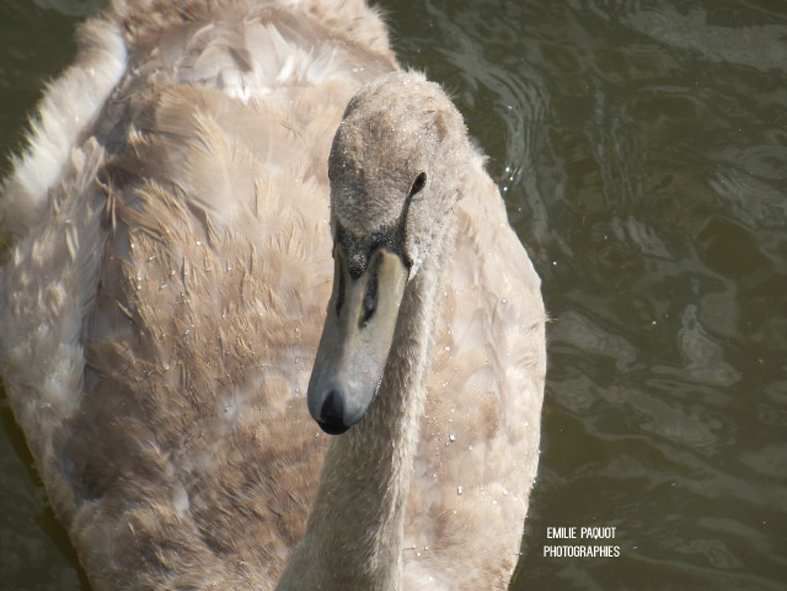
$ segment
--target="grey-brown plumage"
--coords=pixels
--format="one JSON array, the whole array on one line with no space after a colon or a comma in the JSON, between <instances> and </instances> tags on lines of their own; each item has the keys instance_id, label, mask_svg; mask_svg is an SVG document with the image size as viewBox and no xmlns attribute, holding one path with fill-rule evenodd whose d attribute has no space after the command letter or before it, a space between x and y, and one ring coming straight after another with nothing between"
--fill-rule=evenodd
<instances>
[{"instance_id":1,"label":"grey-brown plumage","mask_svg":"<svg viewBox=\"0 0 787 591\"><path fill-rule=\"evenodd\" d=\"M137 0L120 2L81 29L83 48L74 66L53 84L40 109L29 148L3 186L1 230L15 239L0 274L0 357L6 390L53 502L96 589L377 589L504 589L513 570L537 462L544 373L544 316L538 277L509 225L500 196L470 144L460 115L439 87L418 74L400 72L379 16L361 1L191 1L187 5ZM332 235L339 227L358 244L400 223L400 256L408 275L380 388L361 423L330 442L307 414L306 393L332 290ZM416 196L406 198L420 173L427 180Z\"/></svg>"}]
</instances>

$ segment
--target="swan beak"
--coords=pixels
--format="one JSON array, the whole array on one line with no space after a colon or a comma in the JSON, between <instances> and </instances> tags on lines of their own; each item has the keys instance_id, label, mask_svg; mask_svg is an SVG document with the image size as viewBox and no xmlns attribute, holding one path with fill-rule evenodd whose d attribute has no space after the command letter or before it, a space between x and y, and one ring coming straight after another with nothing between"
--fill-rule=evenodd
<instances>
[{"instance_id":1,"label":"swan beak","mask_svg":"<svg viewBox=\"0 0 787 591\"><path fill-rule=\"evenodd\" d=\"M372 402L381 381L395 333L399 311L408 277L408 268L399 256L381 247L371 255L367 268L360 276L352 277L347 268L342 250L338 247L335 252L335 266L334 285L325 323L308 389L308 406L311 415L325 432L333 435L344 433L363 417Z\"/></svg>"}]
</instances>

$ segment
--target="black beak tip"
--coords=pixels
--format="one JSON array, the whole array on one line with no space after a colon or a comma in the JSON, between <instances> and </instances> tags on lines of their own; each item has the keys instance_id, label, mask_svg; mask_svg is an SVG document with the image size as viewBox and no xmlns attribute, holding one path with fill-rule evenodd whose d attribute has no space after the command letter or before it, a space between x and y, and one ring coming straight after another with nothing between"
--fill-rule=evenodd
<instances>
[{"instance_id":1,"label":"black beak tip","mask_svg":"<svg viewBox=\"0 0 787 591\"><path fill-rule=\"evenodd\" d=\"M351 428L347 425L342 422L338 422L330 421L327 422L323 421L317 421L320 428L326 433L330 435L340 435L344 433Z\"/></svg>"},{"instance_id":2,"label":"black beak tip","mask_svg":"<svg viewBox=\"0 0 787 591\"><path fill-rule=\"evenodd\" d=\"M344 420L344 398L339 390L333 388L327 395L324 401L317 421L321 429L326 433L332 435L339 435L347 431L351 427Z\"/></svg>"}]
</instances>

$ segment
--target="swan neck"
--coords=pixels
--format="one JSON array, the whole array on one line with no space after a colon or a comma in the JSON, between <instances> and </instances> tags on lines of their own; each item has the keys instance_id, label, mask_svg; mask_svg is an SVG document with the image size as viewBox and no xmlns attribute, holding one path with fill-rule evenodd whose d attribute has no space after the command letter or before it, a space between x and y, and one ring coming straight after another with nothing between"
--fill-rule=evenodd
<instances>
[{"instance_id":1,"label":"swan neck","mask_svg":"<svg viewBox=\"0 0 787 591\"><path fill-rule=\"evenodd\" d=\"M409 284L402 301L396 332L379 390L364 419L347 433L334 439L329 446L322 472L320 486L309 520L304 540L293 553L278 589L282 591L311 588L333 591L352 589L383 591L398 591L400 587L404 530L404 506L409 492L423 403L424 377L428 370L437 299L447 246L453 242L455 219L450 215L430 257Z\"/></svg>"}]
</instances>

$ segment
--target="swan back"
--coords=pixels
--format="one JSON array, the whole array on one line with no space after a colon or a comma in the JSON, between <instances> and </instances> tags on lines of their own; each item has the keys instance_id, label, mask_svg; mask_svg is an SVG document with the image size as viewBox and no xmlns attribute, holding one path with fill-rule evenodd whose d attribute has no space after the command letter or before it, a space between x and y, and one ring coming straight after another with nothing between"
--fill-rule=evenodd
<instances>
[{"instance_id":1,"label":"swan back","mask_svg":"<svg viewBox=\"0 0 787 591\"><path fill-rule=\"evenodd\" d=\"M292 545L300 538L318 475L324 441L308 416L303 399L330 286L330 237L326 165L332 137L347 102L361 84L396 66L378 17L359 3L192 3L187 12L173 12L169 2L116 3L109 15L83 29L91 42L66 76L88 76L98 44L107 55L120 56L106 38L124 47L123 72L105 93L107 99L62 137L71 142L59 152L35 142L3 190L9 211L21 202L29 211L24 223L7 216L17 236L0 278L3 375L11 405L25 432L58 515L63 519L95 588L273 588ZM38 187L17 188L26 167L47 158L59 158L57 175ZM44 106L83 100L74 84L55 84ZM315 11L332 12L330 21L313 21ZM43 116L41 123L57 129L66 123Z\"/></svg>"}]
</instances>

